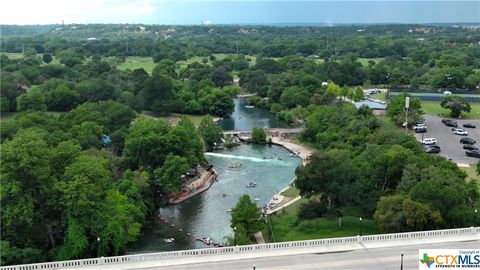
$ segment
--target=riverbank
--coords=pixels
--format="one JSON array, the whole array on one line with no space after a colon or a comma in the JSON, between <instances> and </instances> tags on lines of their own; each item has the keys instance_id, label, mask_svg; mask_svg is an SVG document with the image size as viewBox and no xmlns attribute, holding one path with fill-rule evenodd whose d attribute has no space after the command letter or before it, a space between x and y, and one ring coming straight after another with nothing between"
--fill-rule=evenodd
<instances>
[{"instance_id":1,"label":"riverbank","mask_svg":"<svg viewBox=\"0 0 480 270\"><path fill-rule=\"evenodd\" d=\"M292 188L296 177L294 177L288 186L283 189L273 196L266 208L264 210L264 214L269 215L279 211L292 204L302 199L301 195L293 196L287 196L281 195L289 189ZM304 145L298 144L286 139L279 137L272 137L272 143L283 147L297 156L302 159L303 166L307 165L309 161L309 157L315 152L315 149Z\"/></svg>"},{"instance_id":2,"label":"riverbank","mask_svg":"<svg viewBox=\"0 0 480 270\"><path fill-rule=\"evenodd\" d=\"M195 196L209 189L215 180L217 179L218 175L215 170L209 171L204 170L206 171L202 171L200 178L193 183L190 192L184 192L180 194L177 198L171 198L169 201L170 204L178 204L187 200L194 196Z\"/></svg>"},{"instance_id":3,"label":"riverbank","mask_svg":"<svg viewBox=\"0 0 480 270\"><path fill-rule=\"evenodd\" d=\"M302 162L304 166L308 163L309 158L316 150L310 147L292 142L291 140L282 138L280 137L272 137L272 143L278 145L282 146L302 159Z\"/></svg>"}]
</instances>

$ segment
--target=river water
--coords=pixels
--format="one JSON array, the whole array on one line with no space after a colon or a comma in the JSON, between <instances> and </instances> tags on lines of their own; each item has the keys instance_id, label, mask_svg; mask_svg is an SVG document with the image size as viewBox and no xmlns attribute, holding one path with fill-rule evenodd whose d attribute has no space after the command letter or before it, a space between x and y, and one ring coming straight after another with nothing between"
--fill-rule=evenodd
<instances>
[{"instance_id":1,"label":"river water","mask_svg":"<svg viewBox=\"0 0 480 270\"><path fill-rule=\"evenodd\" d=\"M241 98L237 99L234 99L235 108L233 113L227 118L219 122L224 130L250 130L254 127L269 128L284 128L288 127L287 123L283 121L278 120L274 114L269 111L265 109L259 108L248 108L244 107L249 104L248 103L246 98Z\"/></svg>"},{"instance_id":2,"label":"river water","mask_svg":"<svg viewBox=\"0 0 480 270\"><path fill-rule=\"evenodd\" d=\"M160 209L160 214L168 223L155 219L152 223L145 226L137 241L128 247L127 253L139 253L201 248L208 247L201 242L195 240L195 238L209 237L216 242L222 243L227 241L225 237L234 235L230 226L230 214L229 210L235 206L240 196L247 193L261 207L269 201L273 195L288 185L294 177L295 169L302 161L298 158L289 156L289 152L282 147L274 145L251 145L243 144L237 147L205 154L208 161L212 164L219 174L218 181L214 183L210 189L180 204L167 207ZM247 111L243 110L245 101L235 99L236 109L231 118L221 125L225 128L232 127L236 129L249 129L262 123L267 127L283 127L282 123L274 121L272 115L265 111L254 108ZM176 238L176 243L165 243L165 238ZM229 168L229 165L240 163L241 168ZM255 182L257 187L247 187L251 182ZM193 237L186 236L188 231ZM173 229L170 224L176 224ZM238 122L238 116L242 116Z\"/></svg>"}]
</instances>

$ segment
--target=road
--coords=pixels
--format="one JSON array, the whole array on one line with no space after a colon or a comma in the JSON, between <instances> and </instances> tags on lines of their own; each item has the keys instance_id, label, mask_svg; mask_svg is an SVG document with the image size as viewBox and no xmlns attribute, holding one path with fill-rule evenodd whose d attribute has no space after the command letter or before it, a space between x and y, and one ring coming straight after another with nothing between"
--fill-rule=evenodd
<instances>
[{"instance_id":1,"label":"road","mask_svg":"<svg viewBox=\"0 0 480 270\"><path fill-rule=\"evenodd\" d=\"M463 146L460 142L460 139L465 136L454 135L451 129L453 128L445 126L441 121L443 118L424 114L425 122L428 128L428 132L422 134L424 138L430 138L432 137L437 139L437 145L441 146L441 151L439 154L456 163L471 164L476 164L480 160L477 158L466 156ZM462 128L469 132L468 137L472 138L477 141L478 146L480 142L480 120L456 120L459 126L458 128ZM467 128L463 128L463 123L474 123L478 127L474 129ZM414 135L419 141L423 138L421 132Z\"/></svg>"},{"instance_id":2,"label":"road","mask_svg":"<svg viewBox=\"0 0 480 270\"><path fill-rule=\"evenodd\" d=\"M135 268L138 269L179 270L189 269L194 270L244 270L253 269L254 264L257 270L319 270L323 269L328 270L338 269L347 270L353 270L364 269L373 270L400 269L400 263L401 253L404 253L404 269L418 269L418 250L421 249L447 248L451 249L460 248L478 248L480 245L480 240L468 241L406 246L389 248L367 249L341 252L317 254L309 254L269 257L217 262L172 266L157 267Z\"/></svg>"}]
</instances>

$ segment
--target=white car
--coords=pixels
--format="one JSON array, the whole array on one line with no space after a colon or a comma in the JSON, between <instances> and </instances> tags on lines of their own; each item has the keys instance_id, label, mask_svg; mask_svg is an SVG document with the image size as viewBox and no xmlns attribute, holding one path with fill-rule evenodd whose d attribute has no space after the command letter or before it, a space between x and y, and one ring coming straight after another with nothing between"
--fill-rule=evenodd
<instances>
[{"instance_id":1,"label":"white car","mask_svg":"<svg viewBox=\"0 0 480 270\"><path fill-rule=\"evenodd\" d=\"M455 128L457 129L453 129L453 133L457 135L467 136L468 134L468 132L462 129Z\"/></svg>"},{"instance_id":2,"label":"white car","mask_svg":"<svg viewBox=\"0 0 480 270\"><path fill-rule=\"evenodd\" d=\"M437 139L435 138L427 138L423 139L422 143L426 145L436 144L437 143Z\"/></svg>"},{"instance_id":3,"label":"white car","mask_svg":"<svg viewBox=\"0 0 480 270\"><path fill-rule=\"evenodd\" d=\"M424 124L417 124L413 126L412 129L415 130L419 129L423 129L425 128L426 130L427 126Z\"/></svg>"}]
</instances>

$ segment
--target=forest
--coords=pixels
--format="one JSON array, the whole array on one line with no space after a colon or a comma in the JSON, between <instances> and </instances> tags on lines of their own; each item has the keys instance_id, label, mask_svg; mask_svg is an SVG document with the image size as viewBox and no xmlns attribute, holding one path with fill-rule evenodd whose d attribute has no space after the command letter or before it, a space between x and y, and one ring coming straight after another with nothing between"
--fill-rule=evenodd
<instances>
[{"instance_id":1,"label":"forest","mask_svg":"<svg viewBox=\"0 0 480 270\"><path fill-rule=\"evenodd\" d=\"M175 125L163 120L154 120L147 116L167 116L173 113L227 117L234 109L233 97L240 93L257 94L249 99L252 104L266 108L291 125L305 125L300 141L318 149L307 166L297 169L297 184L303 196L313 198L302 213L304 218L345 215L354 212L374 218L385 232L470 226L472 220L465 213L478 203L478 190L474 180L465 185L466 174L444 158L426 155L411 137L388 129L366 108L357 109L341 99L363 100L362 87L462 88L474 92L480 86L480 33L475 30L449 26L388 25L322 27L103 25L2 26L0 104L1 114L13 116L1 122L1 265L16 264L123 254L127 244L136 239L145 221L173 194L181 190L181 173L200 164L206 166L203 153L221 139L221 130L210 117L204 117L198 128L185 116ZM120 69L131 57L148 57L154 66L150 72L143 68Z\"/></svg>"}]
</instances>

